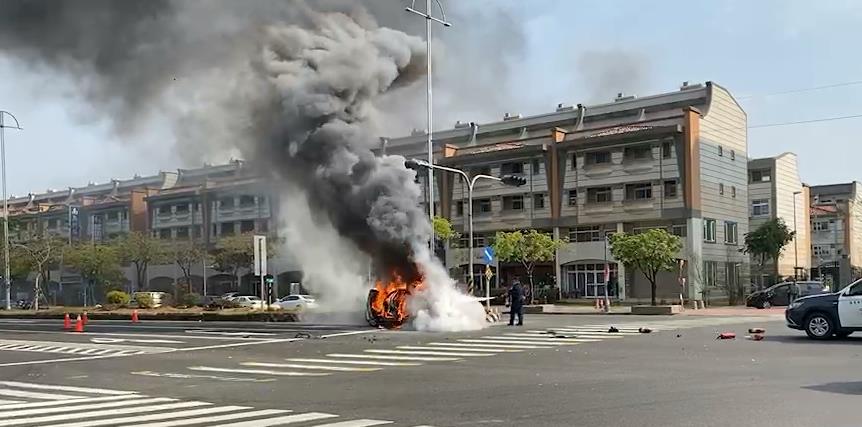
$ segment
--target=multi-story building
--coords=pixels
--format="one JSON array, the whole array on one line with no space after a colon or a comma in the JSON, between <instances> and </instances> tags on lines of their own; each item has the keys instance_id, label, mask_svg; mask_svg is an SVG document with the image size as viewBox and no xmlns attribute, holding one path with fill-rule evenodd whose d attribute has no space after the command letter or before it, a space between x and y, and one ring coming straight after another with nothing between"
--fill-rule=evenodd
<instances>
[{"instance_id":1,"label":"multi-story building","mask_svg":"<svg viewBox=\"0 0 862 427\"><path fill-rule=\"evenodd\" d=\"M636 232L660 227L681 237L684 245L678 256L689 262L682 272L663 273L659 278L658 297L669 300L678 299L681 289L687 299L700 300L707 290L740 285L748 273L749 259L740 252L741 237L748 231L747 115L725 88L709 82L692 85L686 83L677 91L645 97L622 96L603 104L573 107L560 104L553 113L527 117L509 113L501 121L487 124L457 123L453 129L434 132L436 162L477 174L517 174L525 176L528 185L514 189L492 181L477 181L473 203L476 251L467 255L464 242L448 251L447 264L459 268L467 281L465 265L473 256L477 283L486 265L480 249L489 244L496 231L535 229L570 239L551 263L536 267L536 284L556 287L556 277L563 296L592 298L604 295L604 263L610 262L611 279L608 291L614 298L649 299L650 287L640 272L628 271L611 257L605 243L607 233ZM465 230L466 185L457 175L437 172L435 176L437 212ZM408 137L381 140L381 152L421 158L426 151L425 132L416 132ZM504 283L525 272L515 264L499 264L497 260L489 266ZM426 174L419 174L418 180L424 184Z\"/></svg>"},{"instance_id":2,"label":"multi-story building","mask_svg":"<svg viewBox=\"0 0 862 427\"><path fill-rule=\"evenodd\" d=\"M862 271L862 182L849 182L851 183L810 186L811 260L811 276L830 282L835 286L848 283L859 276Z\"/></svg>"},{"instance_id":3,"label":"multi-story building","mask_svg":"<svg viewBox=\"0 0 862 427\"><path fill-rule=\"evenodd\" d=\"M242 161L234 161L229 164L161 173L151 176L120 180L61 191L52 190L9 200L11 239L22 241L37 235L53 234L71 243L86 242L105 242L130 232L146 232L166 240L194 240L212 250L221 236L250 232L272 235L276 228L268 190ZM50 273L45 290L51 303L79 304L93 301L91 293L78 275L62 265ZM175 288L179 273L176 265L150 265L145 284L137 284L131 267L125 269L128 288L169 291ZM236 279L202 264L200 271L191 275L192 290L202 292L205 279L210 294L231 290ZM281 284L300 282L301 274L284 255L268 263ZM13 285L13 298L30 298L32 294L31 278L17 280ZM257 289L251 282L248 272L243 271L238 290L251 293Z\"/></svg>"},{"instance_id":4,"label":"multi-story building","mask_svg":"<svg viewBox=\"0 0 862 427\"><path fill-rule=\"evenodd\" d=\"M777 218L781 218L790 230L795 231L794 239L787 245L776 263L772 260L751 259L751 272L752 284L758 287L769 286L786 277L806 278L811 265L809 222L809 188L802 183L799 175L797 157L794 153L783 153L774 157L749 160L749 227L753 231L768 221Z\"/></svg>"}]
</instances>

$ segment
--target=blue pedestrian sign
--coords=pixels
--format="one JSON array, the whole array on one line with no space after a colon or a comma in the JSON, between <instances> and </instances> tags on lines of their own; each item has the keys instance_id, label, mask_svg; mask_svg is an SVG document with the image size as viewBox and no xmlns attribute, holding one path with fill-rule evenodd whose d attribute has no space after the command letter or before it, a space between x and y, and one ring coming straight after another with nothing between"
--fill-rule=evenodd
<instances>
[{"instance_id":1,"label":"blue pedestrian sign","mask_svg":"<svg viewBox=\"0 0 862 427\"><path fill-rule=\"evenodd\" d=\"M494 251L492 247L485 247L483 251L483 255L485 260L489 264L493 262L494 258Z\"/></svg>"}]
</instances>

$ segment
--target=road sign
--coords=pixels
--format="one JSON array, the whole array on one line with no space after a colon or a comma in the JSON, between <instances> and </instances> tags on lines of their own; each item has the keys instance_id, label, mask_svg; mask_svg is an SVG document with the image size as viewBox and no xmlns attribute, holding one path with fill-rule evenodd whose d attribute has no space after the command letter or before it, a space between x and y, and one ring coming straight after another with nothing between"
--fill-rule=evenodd
<instances>
[{"instance_id":1,"label":"road sign","mask_svg":"<svg viewBox=\"0 0 862 427\"><path fill-rule=\"evenodd\" d=\"M493 276L493 273L490 267L491 266L486 266L485 272L485 276L486 278L488 283L489 283Z\"/></svg>"},{"instance_id":2,"label":"road sign","mask_svg":"<svg viewBox=\"0 0 862 427\"><path fill-rule=\"evenodd\" d=\"M253 236L254 242L254 276L263 276L267 274L267 264L266 241L266 236L260 235Z\"/></svg>"},{"instance_id":3,"label":"road sign","mask_svg":"<svg viewBox=\"0 0 862 427\"><path fill-rule=\"evenodd\" d=\"M494 251L492 247L485 247L483 251L484 258L487 263L492 263L494 259Z\"/></svg>"}]
</instances>

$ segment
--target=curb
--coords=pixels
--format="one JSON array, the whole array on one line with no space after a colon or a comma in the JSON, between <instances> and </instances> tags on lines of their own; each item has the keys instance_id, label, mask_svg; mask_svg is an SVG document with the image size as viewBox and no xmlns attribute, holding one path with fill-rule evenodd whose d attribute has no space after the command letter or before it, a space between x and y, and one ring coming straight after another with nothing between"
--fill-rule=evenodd
<instances>
[{"instance_id":1,"label":"curb","mask_svg":"<svg viewBox=\"0 0 862 427\"><path fill-rule=\"evenodd\" d=\"M270 322L296 322L297 318L294 314L286 313L252 313L240 315L223 315L215 313L165 313L161 314L153 313L139 313L138 318L142 321L146 320L199 321L227 321ZM64 317L64 313L54 313L50 314L46 313L22 314L7 314L0 312L0 319L57 319L62 320ZM131 314L87 312L88 319L93 320L131 320Z\"/></svg>"}]
</instances>

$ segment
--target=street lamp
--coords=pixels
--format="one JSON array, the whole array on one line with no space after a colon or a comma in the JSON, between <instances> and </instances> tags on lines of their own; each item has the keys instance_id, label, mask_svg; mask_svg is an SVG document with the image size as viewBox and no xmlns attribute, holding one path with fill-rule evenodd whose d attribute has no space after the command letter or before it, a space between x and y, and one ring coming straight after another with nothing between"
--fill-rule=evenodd
<instances>
[{"instance_id":1,"label":"street lamp","mask_svg":"<svg viewBox=\"0 0 862 427\"><path fill-rule=\"evenodd\" d=\"M5 269L3 279L5 287L5 292L6 302L5 306L6 310L11 310L11 291L10 268L9 232L8 221L9 217L8 208L8 203L6 189L6 173L5 150L5 128L9 127L15 129L22 130L16 117L7 111L0 110L0 167L2 167L2 187L3 209L4 252ZM6 126L4 120L5 115L10 116L15 122L15 126Z\"/></svg>"},{"instance_id":2,"label":"street lamp","mask_svg":"<svg viewBox=\"0 0 862 427\"><path fill-rule=\"evenodd\" d=\"M431 21L437 22L445 27L451 27L450 23L446 21L445 14L442 5L439 0L435 0L441 14L441 19L435 18L432 14L432 5L431 0L426 0L425 11L421 12L415 9L415 0L413 0L410 6L405 8L406 11L420 16L426 19L426 24L427 80L427 161L429 165L433 165L433 154L432 131L433 118L432 107L432 71L431 48ZM428 167L428 186L429 220L433 222L434 214L433 167ZM434 243L434 235L432 230L430 244L433 253Z\"/></svg>"},{"instance_id":3,"label":"street lamp","mask_svg":"<svg viewBox=\"0 0 862 427\"><path fill-rule=\"evenodd\" d=\"M526 178L515 175L505 175L498 177L482 174L476 175L471 178L465 171L458 169L438 165L415 159L405 160L405 166L411 169L425 168L432 169L438 169L459 174L463 177L468 186L468 229L469 237L468 249L470 286L474 280L473 261L473 189L476 182L480 179L486 179L500 182L506 185L518 187L526 184ZM490 283L487 283L485 289L486 308L490 309Z\"/></svg>"},{"instance_id":4,"label":"street lamp","mask_svg":"<svg viewBox=\"0 0 862 427\"><path fill-rule=\"evenodd\" d=\"M798 246L797 223L797 218L796 208L797 198L796 196L803 193L800 191L794 191L793 194L793 212L794 234L794 287L797 287L796 283L798 280L798 272L799 268L798 259ZM792 292L790 296L792 303L793 296Z\"/></svg>"}]
</instances>

